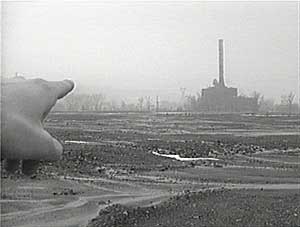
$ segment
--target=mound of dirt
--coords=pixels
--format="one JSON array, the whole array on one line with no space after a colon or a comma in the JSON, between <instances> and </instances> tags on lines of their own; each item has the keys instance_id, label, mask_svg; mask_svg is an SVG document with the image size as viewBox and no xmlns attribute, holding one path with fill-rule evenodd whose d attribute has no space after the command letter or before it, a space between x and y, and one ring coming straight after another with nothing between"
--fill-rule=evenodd
<instances>
[{"instance_id":1,"label":"mound of dirt","mask_svg":"<svg viewBox=\"0 0 300 227\"><path fill-rule=\"evenodd\" d=\"M89 222L88 227L115 227L119 226L126 227L138 226L149 227L158 226L173 227L180 226L184 227L197 226L269 226L299 226L300 220L300 203L294 203L300 200L300 193L296 191L279 191L247 190L213 190L211 191L193 193L187 192L182 195L174 197L167 201L155 206L139 208L141 207L133 208L117 204L110 206L105 209L100 211L98 216Z\"/></svg>"}]
</instances>

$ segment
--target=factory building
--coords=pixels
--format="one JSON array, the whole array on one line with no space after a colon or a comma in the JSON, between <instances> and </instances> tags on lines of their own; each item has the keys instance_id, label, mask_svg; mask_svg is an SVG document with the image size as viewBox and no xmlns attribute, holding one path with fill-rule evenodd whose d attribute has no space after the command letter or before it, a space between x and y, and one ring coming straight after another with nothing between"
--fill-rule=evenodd
<instances>
[{"instance_id":1,"label":"factory building","mask_svg":"<svg viewBox=\"0 0 300 227\"><path fill-rule=\"evenodd\" d=\"M228 87L225 85L224 74L224 43L222 39L218 40L219 58L219 80L214 79L213 86L206 88L202 89L201 95L200 108L201 111L210 112L250 112L255 113L258 109L258 99L250 97L238 96L238 88Z\"/></svg>"}]
</instances>

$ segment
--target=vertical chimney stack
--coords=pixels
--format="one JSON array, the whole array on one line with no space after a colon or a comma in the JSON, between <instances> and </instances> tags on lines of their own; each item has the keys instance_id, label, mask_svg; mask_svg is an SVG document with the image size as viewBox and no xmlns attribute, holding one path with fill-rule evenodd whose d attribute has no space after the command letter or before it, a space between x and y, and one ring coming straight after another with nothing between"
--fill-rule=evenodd
<instances>
[{"instance_id":1,"label":"vertical chimney stack","mask_svg":"<svg viewBox=\"0 0 300 227\"><path fill-rule=\"evenodd\" d=\"M219 39L219 85L221 86L225 86L224 77L224 59L223 50L224 52L223 47L223 39Z\"/></svg>"}]
</instances>

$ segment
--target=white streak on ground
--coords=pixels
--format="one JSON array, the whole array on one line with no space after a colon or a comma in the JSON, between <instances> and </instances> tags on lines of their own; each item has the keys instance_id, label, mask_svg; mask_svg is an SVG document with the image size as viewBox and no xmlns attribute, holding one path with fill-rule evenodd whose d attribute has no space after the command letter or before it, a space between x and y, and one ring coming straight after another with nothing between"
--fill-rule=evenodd
<instances>
[{"instance_id":1,"label":"white streak on ground","mask_svg":"<svg viewBox=\"0 0 300 227\"><path fill-rule=\"evenodd\" d=\"M185 158L181 157L178 155L165 154L161 154L157 152L154 151L151 153L157 156L165 157L175 159L181 161L193 161L202 160L206 161L204 160L215 161L219 161L219 159L215 158L205 158L201 157L195 158Z\"/></svg>"}]
</instances>

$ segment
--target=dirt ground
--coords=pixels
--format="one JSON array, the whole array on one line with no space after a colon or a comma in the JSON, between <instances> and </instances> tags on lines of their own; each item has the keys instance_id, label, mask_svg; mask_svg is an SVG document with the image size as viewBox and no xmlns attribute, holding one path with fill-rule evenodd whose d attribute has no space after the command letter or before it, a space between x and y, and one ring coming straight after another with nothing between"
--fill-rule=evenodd
<instances>
[{"instance_id":1,"label":"dirt ground","mask_svg":"<svg viewBox=\"0 0 300 227\"><path fill-rule=\"evenodd\" d=\"M28 178L18 173L11 175L2 170L1 177L1 226L154 226L300 226L299 184L300 150L299 132L300 121L299 116L262 116L231 114L210 114L164 113L157 114L135 113L53 113L46 119L45 126L50 133L64 144L63 160L56 162L42 162L37 174Z\"/></svg>"},{"instance_id":2,"label":"dirt ground","mask_svg":"<svg viewBox=\"0 0 300 227\"><path fill-rule=\"evenodd\" d=\"M136 226L144 226L148 227L157 226L171 226L175 227L180 226L186 227L191 226L299 226L300 217L299 202L299 190L235 190L208 190L204 192L188 192L180 196L176 196L169 200L158 205L146 207L137 207L124 206L117 204L100 211L99 215L89 223L88 227L121 226L125 227Z\"/></svg>"}]
</instances>

